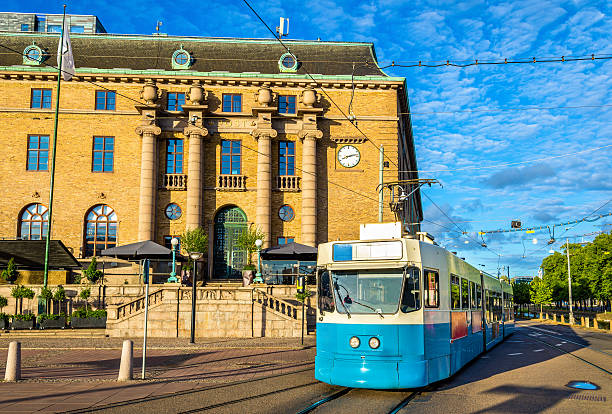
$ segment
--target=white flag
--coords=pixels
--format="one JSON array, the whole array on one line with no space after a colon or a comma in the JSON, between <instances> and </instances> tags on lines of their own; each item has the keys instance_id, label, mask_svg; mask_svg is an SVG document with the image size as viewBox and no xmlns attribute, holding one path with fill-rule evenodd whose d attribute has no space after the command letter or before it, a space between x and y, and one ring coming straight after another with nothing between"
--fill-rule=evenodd
<instances>
[{"instance_id":1,"label":"white flag","mask_svg":"<svg viewBox=\"0 0 612 414\"><path fill-rule=\"evenodd\" d=\"M69 35L70 31L70 19L69 17L65 20L63 30L63 35L58 45L57 60L59 65L60 57L62 55L62 62L61 66L62 76L64 80L68 81L74 76L75 72L75 66L71 46Z\"/></svg>"}]
</instances>

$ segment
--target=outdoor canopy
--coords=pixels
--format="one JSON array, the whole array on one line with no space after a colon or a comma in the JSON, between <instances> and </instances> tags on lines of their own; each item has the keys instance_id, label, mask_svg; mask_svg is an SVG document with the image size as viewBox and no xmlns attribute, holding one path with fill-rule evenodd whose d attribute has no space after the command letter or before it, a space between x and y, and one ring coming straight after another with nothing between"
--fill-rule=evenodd
<instances>
[{"instance_id":1,"label":"outdoor canopy","mask_svg":"<svg viewBox=\"0 0 612 414\"><path fill-rule=\"evenodd\" d=\"M317 254L317 248L293 242L276 246L261 250L261 257L265 259L283 259L288 260L292 259L301 260L316 260Z\"/></svg>"},{"instance_id":2,"label":"outdoor canopy","mask_svg":"<svg viewBox=\"0 0 612 414\"><path fill-rule=\"evenodd\" d=\"M150 240L148 240L115 247L103 250L102 249L101 256L112 256L117 258L130 259L147 259L145 258L153 259L157 258L161 259L166 258L170 258L172 254L171 250Z\"/></svg>"},{"instance_id":3,"label":"outdoor canopy","mask_svg":"<svg viewBox=\"0 0 612 414\"><path fill-rule=\"evenodd\" d=\"M0 266L5 267L10 259L14 258L14 263L21 268L34 269L44 269L46 240L0 240ZM55 269L70 268L79 268L82 266L63 243L59 240L50 240L49 261L49 268Z\"/></svg>"}]
</instances>

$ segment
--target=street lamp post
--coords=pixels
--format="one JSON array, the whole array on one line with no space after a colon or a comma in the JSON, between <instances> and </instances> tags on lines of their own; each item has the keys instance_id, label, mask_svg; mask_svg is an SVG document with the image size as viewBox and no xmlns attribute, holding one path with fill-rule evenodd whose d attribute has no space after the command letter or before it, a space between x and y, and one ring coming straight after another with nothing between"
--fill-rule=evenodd
<instances>
[{"instance_id":1,"label":"street lamp post","mask_svg":"<svg viewBox=\"0 0 612 414\"><path fill-rule=\"evenodd\" d=\"M261 257L260 259L261 247L263 243L262 239L258 239L254 242L257 248L258 258L258 263L256 276L254 280L254 282L259 283L263 283L263 281L261 271Z\"/></svg>"},{"instance_id":2,"label":"street lamp post","mask_svg":"<svg viewBox=\"0 0 612 414\"><path fill-rule=\"evenodd\" d=\"M572 297L572 286L570 268L569 244L569 239L566 239L566 251L567 255L568 277L568 283L569 305L569 322L571 326L575 323L574 318L573 312Z\"/></svg>"},{"instance_id":3,"label":"street lamp post","mask_svg":"<svg viewBox=\"0 0 612 414\"><path fill-rule=\"evenodd\" d=\"M166 281L169 283L176 283L180 280L176 277L176 251L179 240L175 237L174 236L171 240L172 250L172 271L168 280Z\"/></svg>"},{"instance_id":4,"label":"street lamp post","mask_svg":"<svg viewBox=\"0 0 612 414\"><path fill-rule=\"evenodd\" d=\"M193 261L192 291L192 300L191 323L191 334L190 343L193 344L195 343L195 323L196 301L196 290L197 268L197 261L202 257L203 253L199 252L190 252L190 257Z\"/></svg>"}]
</instances>

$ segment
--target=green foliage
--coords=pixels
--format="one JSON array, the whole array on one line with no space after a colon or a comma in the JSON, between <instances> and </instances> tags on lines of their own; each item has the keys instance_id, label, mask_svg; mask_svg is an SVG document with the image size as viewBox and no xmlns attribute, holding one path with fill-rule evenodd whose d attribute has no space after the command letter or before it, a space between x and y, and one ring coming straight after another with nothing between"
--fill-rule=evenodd
<instances>
[{"instance_id":1,"label":"green foliage","mask_svg":"<svg viewBox=\"0 0 612 414\"><path fill-rule=\"evenodd\" d=\"M535 277L529 285L530 297L532 302L536 304L542 305L552 303L553 293L552 287L546 284L540 277Z\"/></svg>"},{"instance_id":2,"label":"green foliage","mask_svg":"<svg viewBox=\"0 0 612 414\"><path fill-rule=\"evenodd\" d=\"M256 266L252 264L248 264L243 267L243 270L249 270L253 271L256 270Z\"/></svg>"},{"instance_id":3,"label":"green foliage","mask_svg":"<svg viewBox=\"0 0 612 414\"><path fill-rule=\"evenodd\" d=\"M513 289L513 293L514 303L521 305L530 303L529 284L528 282L519 282L512 285Z\"/></svg>"},{"instance_id":4,"label":"green foliage","mask_svg":"<svg viewBox=\"0 0 612 414\"><path fill-rule=\"evenodd\" d=\"M14 262L14 258L11 257L11 258L8 263L6 269L2 271L1 276L2 279L10 283L12 283L16 280L18 276L18 272L16 266Z\"/></svg>"},{"instance_id":5,"label":"green foliage","mask_svg":"<svg viewBox=\"0 0 612 414\"><path fill-rule=\"evenodd\" d=\"M13 320L26 321L32 321L35 319L35 315L33 314L15 314L17 315L12 315Z\"/></svg>"},{"instance_id":6,"label":"green foliage","mask_svg":"<svg viewBox=\"0 0 612 414\"><path fill-rule=\"evenodd\" d=\"M8 321L12 316L12 315L4 313L0 313L0 320L4 320L5 322L9 322Z\"/></svg>"},{"instance_id":7,"label":"green foliage","mask_svg":"<svg viewBox=\"0 0 612 414\"><path fill-rule=\"evenodd\" d=\"M200 228L194 228L196 229L187 230L180 236L181 244L181 248L187 252L198 252L205 253L208 248L208 238L207 234L204 229Z\"/></svg>"},{"instance_id":8,"label":"green foliage","mask_svg":"<svg viewBox=\"0 0 612 414\"><path fill-rule=\"evenodd\" d=\"M40 297L44 299L46 301L50 301L48 300L52 299L53 295L52 291L48 288L47 287L43 287L41 290Z\"/></svg>"},{"instance_id":9,"label":"green foliage","mask_svg":"<svg viewBox=\"0 0 612 414\"><path fill-rule=\"evenodd\" d=\"M107 314L106 310L90 310L83 308L79 308L72 313L72 317L75 318L79 318L83 319L86 318L94 318L101 319L105 318Z\"/></svg>"},{"instance_id":10,"label":"green foliage","mask_svg":"<svg viewBox=\"0 0 612 414\"><path fill-rule=\"evenodd\" d=\"M63 313L59 314L52 314L42 313L37 316L37 321L40 323L44 321L45 320L58 320L62 317L63 317L67 316Z\"/></svg>"},{"instance_id":11,"label":"green foliage","mask_svg":"<svg viewBox=\"0 0 612 414\"><path fill-rule=\"evenodd\" d=\"M0 296L0 312L8 303L8 299L6 297Z\"/></svg>"},{"instance_id":12,"label":"green foliage","mask_svg":"<svg viewBox=\"0 0 612 414\"><path fill-rule=\"evenodd\" d=\"M236 247L243 250L247 250L247 265L252 265L252 255L257 249L255 242L259 239L263 241L265 237L264 233L257 227L251 224L248 229L243 230L236 240Z\"/></svg>"},{"instance_id":13,"label":"green foliage","mask_svg":"<svg viewBox=\"0 0 612 414\"><path fill-rule=\"evenodd\" d=\"M304 302L306 298L307 298L313 295L313 292L309 291L310 290L305 290L304 293L296 293L296 299L301 302Z\"/></svg>"},{"instance_id":14,"label":"green foliage","mask_svg":"<svg viewBox=\"0 0 612 414\"><path fill-rule=\"evenodd\" d=\"M97 269L97 261L95 257L93 257L88 267L87 268L83 270L84 275L89 282L93 284L94 284L103 277L103 272Z\"/></svg>"},{"instance_id":15,"label":"green foliage","mask_svg":"<svg viewBox=\"0 0 612 414\"><path fill-rule=\"evenodd\" d=\"M58 285L53 295L53 300L60 302L63 302L65 299L66 298L65 291L64 287L62 285Z\"/></svg>"},{"instance_id":16,"label":"green foliage","mask_svg":"<svg viewBox=\"0 0 612 414\"><path fill-rule=\"evenodd\" d=\"M33 299L35 294L33 290L22 285L20 286L16 286L12 288L11 292L11 296L17 299L21 299L24 298L29 299Z\"/></svg>"}]
</instances>

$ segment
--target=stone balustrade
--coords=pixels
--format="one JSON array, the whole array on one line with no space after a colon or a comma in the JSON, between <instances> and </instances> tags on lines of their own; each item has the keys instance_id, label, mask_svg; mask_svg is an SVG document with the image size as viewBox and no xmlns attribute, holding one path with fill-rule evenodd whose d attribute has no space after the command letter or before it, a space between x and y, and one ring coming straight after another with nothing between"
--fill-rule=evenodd
<instances>
[{"instance_id":1,"label":"stone balustrade","mask_svg":"<svg viewBox=\"0 0 612 414\"><path fill-rule=\"evenodd\" d=\"M276 181L277 187L275 188L279 191L295 192L300 191L300 177L296 176L278 176Z\"/></svg>"},{"instance_id":2,"label":"stone balustrade","mask_svg":"<svg viewBox=\"0 0 612 414\"><path fill-rule=\"evenodd\" d=\"M229 174L227 175L223 174L218 176L217 190L222 191L246 191L246 176L242 175L233 175Z\"/></svg>"},{"instance_id":3,"label":"stone balustrade","mask_svg":"<svg viewBox=\"0 0 612 414\"><path fill-rule=\"evenodd\" d=\"M291 303L282 299L275 297L269 294L258 289L254 289L254 301L261 304L267 308L274 310L279 313L293 319L301 320L301 313L298 312L298 306Z\"/></svg>"},{"instance_id":4,"label":"stone balustrade","mask_svg":"<svg viewBox=\"0 0 612 414\"><path fill-rule=\"evenodd\" d=\"M187 174L164 174L162 188L168 190L187 190Z\"/></svg>"}]
</instances>

